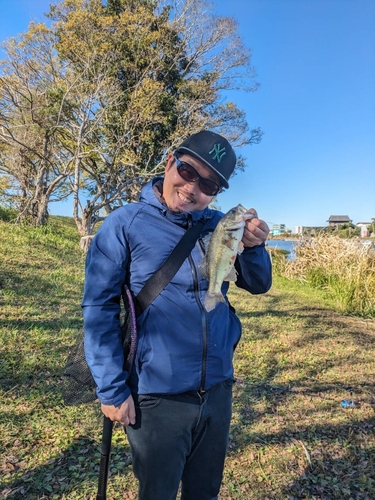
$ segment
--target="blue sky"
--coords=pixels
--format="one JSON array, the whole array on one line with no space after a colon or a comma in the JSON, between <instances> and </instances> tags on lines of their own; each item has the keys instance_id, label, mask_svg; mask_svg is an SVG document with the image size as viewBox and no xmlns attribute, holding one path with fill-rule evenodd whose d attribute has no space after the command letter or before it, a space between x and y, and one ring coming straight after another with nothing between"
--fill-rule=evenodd
<instances>
[{"instance_id":1,"label":"blue sky","mask_svg":"<svg viewBox=\"0 0 375 500\"><path fill-rule=\"evenodd\" d=\"M324 226L330 215L347 215L355 222L369 222L375 213L375 0L214 0L216 13L233 16L239 23L238 31L253 52L252 62L257 71L258 91L250 94L235 92L228 95L246 114L251 127L261 127L264 133L261 144L242 148L241 152L247 159L247 170L231 179L229 190L219 196L218 204L224 212L238 203L257 209L260 217L267 221L269 225L283 223L293 231L296 225ZM43 20L43 13L48 11L49 0L0 0L0 41L26 30L29 20ZM72 215L72 209L68 202L50 207L53 214Z\"/></svg>"}]
</instances>

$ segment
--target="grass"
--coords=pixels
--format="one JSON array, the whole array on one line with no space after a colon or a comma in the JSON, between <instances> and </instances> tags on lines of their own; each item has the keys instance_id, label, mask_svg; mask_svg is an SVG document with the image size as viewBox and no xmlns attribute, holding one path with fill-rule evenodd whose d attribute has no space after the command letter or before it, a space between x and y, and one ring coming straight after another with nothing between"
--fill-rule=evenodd
<instances>
[{"instance_id":1,"label":"grass","mask_svg":"<svg viewBox=\"0 0 375 500\"><path fill-rule=\"evenodd\" d=\"M293 261L278 259L276 269L281 275L291 279L296 279L310 283L312 286L326 290L336 301L338 307L342 312L358 314L364 317L375 317L375 251L372 245L363 245L359 239L344 239L334 235L322 233L313 238L299 240L295 248L297 259Z\"/></svg>"},{"instance_id":2,"label":"grass","mask_svg":"<svg viewBox=\"0 0 375 500\"><path fill-rule=\"evenodd\" d=\"M243 324L243 337L235 353L236 382L234 392L233 415L228 454L220 500L279 500L308 499L369 500L375 498L374 371L373 355L375 339L375 324L368 320L341 314L324 291L311 289L308 285L275 276L274 287L266 295L250 296L232 286L231 300ZM16 227L0 221L0 481L0 499L95 499L99 463L101 418L96 404L70 408L63 405L61 394L61 373L67 351L82 328L80 302L82 294L84 258L78 247L79 238L71 219L53 218L45 229ZM137 487L132 471L130 450L122 429L115 425L107 499L135 499ZM346 399L354 399L355 408L343 409L340 402Z\"/></svg>"},{"instance_id":3,"label":"grass","mask_svg":"<svg viewBox=\"0 0 375 500\"><path fill-rule=\"evenodd\" d=\"M253 499L368 499L375 498L374 449L374 397L373 384L374 376L373 351L375 336L375 328L372 322L341 315L331 309L317 292L306 293L306 286L295 284L292 289L289 284L277 279L275 287L266 295L249 299L241 292L233 292L233 302L243 323L244 335L236 353L235 365L237 378L230 450L222 493L224 498ZM354 398L355 409L341 409L341 400Z\"/></svg>"}]
</instances>

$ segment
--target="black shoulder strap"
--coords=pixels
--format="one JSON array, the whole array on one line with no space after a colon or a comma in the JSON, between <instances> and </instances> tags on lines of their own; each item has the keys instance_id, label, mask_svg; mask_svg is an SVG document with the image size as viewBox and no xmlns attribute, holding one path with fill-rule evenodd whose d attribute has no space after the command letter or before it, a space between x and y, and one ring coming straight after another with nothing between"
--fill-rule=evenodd
<instances>
[{"instance_id":1,"label":"black shoulder strap","mask_svg":"<svg viewBox=\"0 0 375 500\"><path fill-rule=\"evenodd\" d=\"M184 235L180 240L169 256L155 273L153 276L151 276L137 296L136 299L137 315L147 308L171 280L181 266L183 262L190 254L202 230L204 224L203 220L199 222L186 231Z\"/></svg>"}]
</instances>

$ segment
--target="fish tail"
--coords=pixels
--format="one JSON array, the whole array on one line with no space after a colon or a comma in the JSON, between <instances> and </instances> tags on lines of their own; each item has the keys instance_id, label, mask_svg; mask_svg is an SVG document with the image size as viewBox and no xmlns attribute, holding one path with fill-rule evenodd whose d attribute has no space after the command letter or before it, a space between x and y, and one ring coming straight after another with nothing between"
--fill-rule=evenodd
<instances>
[{"instance_id":1,"label":"fish tail","mask_svg":"<svg viewBox=\"0 0 375 500\"><path fill-rule=\"evenodd\" d=\"M227 303L222 293L221 292L215 293L213 293L207 292L205 299L205 308L207 312L209 312L214 309L219 302Z\"/></svg>"}]
</instances>

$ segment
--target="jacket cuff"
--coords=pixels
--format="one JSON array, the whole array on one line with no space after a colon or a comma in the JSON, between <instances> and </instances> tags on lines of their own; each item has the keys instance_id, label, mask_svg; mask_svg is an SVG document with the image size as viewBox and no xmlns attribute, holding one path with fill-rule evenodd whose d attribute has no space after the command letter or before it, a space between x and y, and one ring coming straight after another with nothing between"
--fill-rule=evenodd
<instances>
[{"instance_id":1,"label":"jacket cuff","mask_svg":"<svg viewBox=\"0 0 375 500\"><path fill-rule=\"evenodd\" d=\"M98 398L101 404L108 405L112 405L116 407L119 407L131 394L130 388L126 386L125 390L115 397L113 398L107 399L103 398L98 395Z\"/></svg>"},{"instance_id":2,"label":"jacket cuff","mask_svg":"<svg viewBox=\"0 0 375 500\"><path fill-rule=\"evenodd\" d=\"M244 247L244 248L243 252L250 251L254 249L261 248L265 247L265 242L262 243L258 245L255 245L251 247Z\"/></svg>"}]
</instances>

